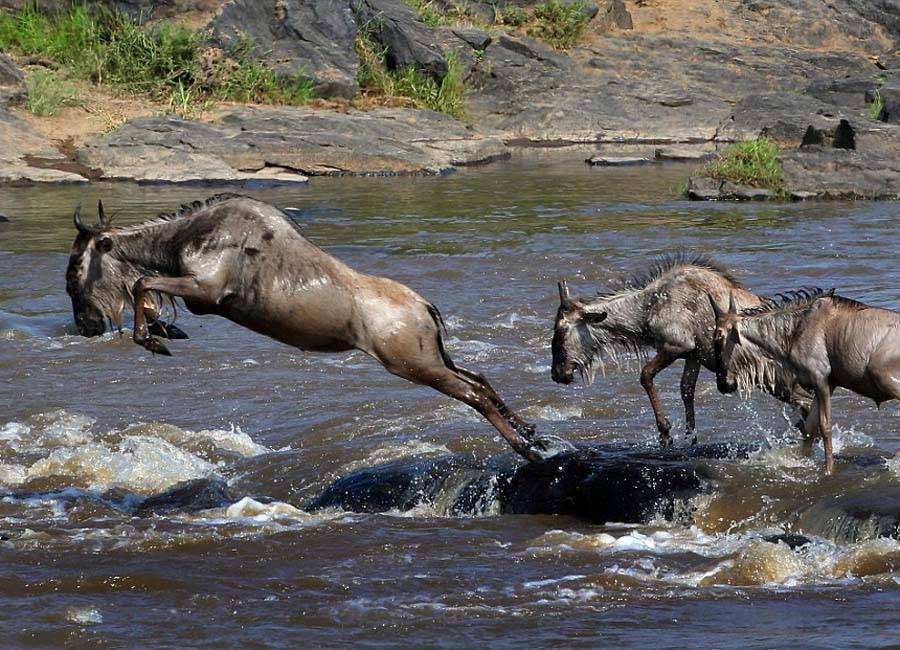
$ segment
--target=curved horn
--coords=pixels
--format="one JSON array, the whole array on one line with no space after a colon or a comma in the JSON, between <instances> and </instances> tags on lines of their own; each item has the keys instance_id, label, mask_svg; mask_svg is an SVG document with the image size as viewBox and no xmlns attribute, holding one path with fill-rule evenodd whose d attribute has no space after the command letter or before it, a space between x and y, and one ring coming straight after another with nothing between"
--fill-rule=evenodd
<instances>
[{"instance_id":1,"label":"curved horn","mask_svg":"<svg viewBox=\"0 0 900 650\"><path fill-rule=\"evenodd\" d=\"M722 310L721 310L716 302L710 294L707 294L707 296L715 317L717 321L721 318L722 314Z\"/></svg>"},{"instance_id":2,"label":"curved horn","mask_svg":"<svg viewBox=\"0 0 900 650\"><path fill-rule=\"evenodd\" d=\"M566 305L570 304L570 296L568 287L567 282L564 280L558 283L559 293L561 304Z\"/></svg>"},{"instance_id":3,"label":"curved horn","mask_svg":"<svg viewBox=\"0 0 900 650\"><path fill-rule=\"evenodd\" d=\"M106 221L105 216L102 200L98 200L98 206L99 222L102 227L108 225Z\"/></svg>"},{"instance_id":4,"label":"curved horn","mask_svg":"<svg viewBox=\"0 0 900 650\"><path fill-rule=\"evenodd\" d=\"M736 314L737 312L735 300L733 292L729 292L729 301L728 314Z\"/></svg>"},{"instance_id":5,"label":"curved horn","mask_svg":"<svg viewBox=\"0 0 900 650\"><path fill-rule=\"evenodd\" d=\"M76 209L74 213L73 218L74 224L80 234L90 234L91 230L89 227L84 225L81 221L81 217L80 213L81 209L81 205L79 204Z\"/></svg>"}]
</instances>

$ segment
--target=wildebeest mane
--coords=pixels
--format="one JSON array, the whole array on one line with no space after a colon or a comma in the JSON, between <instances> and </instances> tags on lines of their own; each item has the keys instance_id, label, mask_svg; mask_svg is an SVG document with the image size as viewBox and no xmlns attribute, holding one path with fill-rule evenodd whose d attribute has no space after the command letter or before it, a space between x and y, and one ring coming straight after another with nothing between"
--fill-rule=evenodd
<instances>
[{"instance_id":1,"label":"wildebeest mane","mask_svg":"<svg viewBox=\"0 0 900 650\"><path fill-rule=\"evenodd\" d=\"M229 200L243 198L249 198L244 195L227 192L215 194L203 201L194 201L188 204L182 204L178 210L174 212L160 214L154 219L160 221L170 221L185 218L190 218L200 211L212 207Z\"/></svg>"},{"instance_id":2,"label":"wildebeest mane","mask_svg":"<svg viewBox=\"0 0 900 650\"><path fill-rule=\"evenodd\" d=\"M698 267L720 275L736 288L743 288L742 283L725 265L712 257L702 253L691 253L687 251L678 251L678 252L666 254L655 259L649 269L636 272L623 278L622 285L627 288L637 289L644 288L667 273L680 268L691 267Z\"/></svg>"},{"instance_id":3,"label":"wildebeest mane","mask_svg":"<svg viewBox=\"0 0 900 650\"><path fill-rule=\"evenodd\" d=\"M831 288L827 290L817 287L803 287L799 289L780 293L772 297L765 297L760 305L741 310L741 316L752 316L782 311L805 308L820 298L830 298L835 305L856 311L868 308L868 306L858 301L834 294L835 289Z\"/></svg>"},{"instance_id":4,"label":"wildebeest mane","mask_svg":"<svg viewBox=\"0 0 900 650\"><path fill-rule=\"evenodd\" d=\"M233 199L250 198L244 195L228 192L216 194L203 201L196 201L186 204L182 204L178 210L173 212L163 213L145 221L122 227L116 229L120 232L132 232L139 231L152 226L160 225L183 219L188 219L207 209Z\"/></svg>"}]
</instances>

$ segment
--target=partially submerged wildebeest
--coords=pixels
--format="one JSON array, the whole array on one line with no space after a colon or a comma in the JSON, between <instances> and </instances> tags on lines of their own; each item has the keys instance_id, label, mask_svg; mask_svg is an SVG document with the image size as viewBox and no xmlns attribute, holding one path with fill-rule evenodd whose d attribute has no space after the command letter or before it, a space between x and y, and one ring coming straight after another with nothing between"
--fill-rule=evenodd
<instances>
[{"instance_id":1,"label":"partially submerged wildebeest","mask_svg":"<svg viewBox=\"0 0 900 650\"><path fill-rule=\"evenodd\" d=\"M740 308L757 306L764 300L745 289L735 277L718 262L702 255L677 254L656 260L649 272L626 279L622 290L599 296L572 298L565 282L559 284L560 305L557 313L552 343L552 379L559 383L570 384L577 369L588 386L595 380L596 367L605 352L615 360L617 352L630 351L642 356L650 348L657 353L641 368L640 381L648 396L654 413L661 444L671 445L670 424L662 409L654 385L654 376L680 358L685 360L681 381L681 396L684 404L687 436L696 441L694 400L695 388L701 366L714 372L716 368L713 341L715 318L708 295L723 303L732 296ZM764 387L779 399L797 406L803 419L810 398L795 390L795 382L790 373L782 372ZM721 392L734 392L735 386L720 382L718 386Z\"/></svg>"},{"instance_id":2,"label":"partially submerged wildebeest","mask_svg":"<svg viewBox=\"0 0 900 650\"><path fill-rule=\"evenodd\" d=\"M474 408L491 422L517 453L532 461L548 455L548 439L535 437L533 428L508 408L483 376L454 364L443 345L444 325L437 308L409 288L395 281L355 271L308 240L280 209L247 197L223 194L184 207L178 212L126 227L112 227L102 216L99 225L84 226L78 209L73 216L78 233L73 246L66 276L77 328L83 336L103 334L106 321L121 330L126 305L134 310L133 342L157 354L170 355L169 349L148 331L148 318L158 318L164 298L180 298L192 313L218 315L304 351L337 352L358 349L377 359L389 372L416 383L427 385ZM168 334L171 325L159 328Z\"/></svg>"},{"instance_id":3,"label":"partially submerged wildebeest","mask_svg":"<svg viewBox=\"0 0 900 650\"><path fill-rule=\"evenodd\" d=\"M748 374L758 375L760 366L768 366L772 373L790 372L803 387L813 392L815 398L807 421L813 423L823 439L826 473L833 472L831 396L835 387L843 387L874 400L877 405L892 399L900 399L900 313L870 306L817 289L796 291L781 302L769 301L753 308L741 310L736 300L730 301L728 311L721 310L713 300L717 315L715 339L718 374L726 381L746 386ZM804 451L811 454L812 436L804 441Z\"/></svg>"}]
</instances>

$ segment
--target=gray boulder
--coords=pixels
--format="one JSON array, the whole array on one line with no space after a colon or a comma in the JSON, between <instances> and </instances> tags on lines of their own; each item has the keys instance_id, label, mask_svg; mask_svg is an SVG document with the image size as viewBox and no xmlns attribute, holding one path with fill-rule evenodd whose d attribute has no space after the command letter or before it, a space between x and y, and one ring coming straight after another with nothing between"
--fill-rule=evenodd
<instances>
[{"instance_id":1,"label":"gray boulder","mask_svg":"<svg viewBox=\"0 0 900 650\"><path fill-rule=\"evenodd\" d=\"M593 20L591 24L591 30L598 32L604 32L609 31L614 28L629 30L633 29L633 22L632 17L626 8L623 0L602 0L599 7L592 3L591 5L595 10L594 15L590 16Z\"/></svg>"},{"instance_id":2,"label":"gray boulder","mask_svg":"<svg viewBox=\"0 0 900 650\"><path fill-rule=\"evenodd\" d=\"M322 97L353 97L357 91L356 74L359 62L353 47L357 31L356 20L348 0L280 0L276 3L262 2L255 0L234 0L227 3L209 25L213 42L225 47L238 45L244 39L249 40L254 54L285 77L311 79L315 84L315 92Z\"/></svg>"},{"instance_id":3,"label":"gray boulder","mask_svg":"<svg viewBox=\"0 0 900 650\"><path fill-rule=\"evenodd\" d=\"M4 105L15 102L24 97L25 93L25 87L24 76L22 72L18 67L6 54L0 53L0 105Z\"/></svg>"},{"instance_id":4,"label":"gray boulder","mask_svg":"<svg viewBox=\"0 0 900 650\"><path fill-rule=\"evenodd\" d=\"M879 119L892 124L900 124L900 72L891 79L882 84L878 90L880 96L883 103L883 107Z\"/></svg>"},{"instance_id":5,"label":"gray boulder","mask_svg":"<svg viewBox=\"0 0 900 650\"><path fill-rule=\"evenodd\" d=\"M447 72L447 62L434 34L411 8L402 0L362 0L356 7L357 16L362 29L367 30L373 38L386 48L386 63L390 69L399 70L412 66L425 72L438 81L442 80Z\"/></svg>"},{"instance_id":6,"label":"gray boulder","mask_svg":"<svg viewBox=\"0 0 900 650\"><path fill-rule=\"evenodd\" d=\"M896 152L867 152L837 149L814 148L798 152L784 152L779 157L782 169L782 177L792 193L802 193L821 199L854 199L895 200L900 199L900 157Z\"/></svg>"}]
</instances>

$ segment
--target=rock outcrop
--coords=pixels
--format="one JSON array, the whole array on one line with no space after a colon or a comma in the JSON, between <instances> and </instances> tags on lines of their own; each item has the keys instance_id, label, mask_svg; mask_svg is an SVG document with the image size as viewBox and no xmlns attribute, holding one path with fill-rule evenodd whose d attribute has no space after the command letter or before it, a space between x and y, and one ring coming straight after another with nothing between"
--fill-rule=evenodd
<instances>
[{"instance_id":1,"label":"rock outcrop","mask_svg":"<svg viewBox=\"0 0 900 650\"><path fill-rule=\"evenodd\" d=\"M459 165L484 163L509 154L500 140L479 135L445 115L429 111L384 108L365 112L340 113L304 108L241 108L225 113L214 123L209 124L169 117L138 119L111 133L88 142L78 153L79 162L99 170L105 179L131 179L146 183L173 182L199 182L212 179L222 182L264 182L274 168L279 175L278 182L285 182L292 173L296 182L304 182L307 175L441 173Z\"/></svg>"},{"instance_id":2,"label":"rock outcrop","mask_svg":"<svg viewBox=\"0 0 900 650\"><path fill-rule=\"evenodd\" d=\"M391 70L401 70L408 67L414 67L425 72L438 81L444 78L447 72L447 62L435 34L403 0L361 0L356 9L358 19L370 35L385 48L385 62Z\"/></svg>"},{"instance_id":3,"label":"rock outcrop","mask_svg":"<svg viewBox=\"0 0 900 650\"><path fill-rule=\"evenodd\" d=\"M226 4L210 25L212 41L224 47L234 47L245 42L250 43L253 53L285 77L311 79L317 94L324 97L353 97L357 91L356 75L358 60L354 47L357 30L356 18L348 0L282 0L274 3L255 0L234 0Z\"/></svg>"},{"instance_id":4,"label":"rock outcrop","mask_svg":"<svg viewBox=\"0 0 900 650\"><path fill-rule=\"evenodd\" d=\"M765 137L779 145L782 150L778 158L784 185L783 193L795 200L820 199L900 199L900 126L890 122L893 78L872 74L850 77L825 83L812 83L805 94L767 93L744 97L719 127L715 140L724 143ZM688 192L689 198L701 200L757 200L775 198L777 193L768 189L740 186L728 181L704 178L702 170L689 181ZM877 116L872 110L876 97L884 104Z\"/></svg>"}]
</instances>

